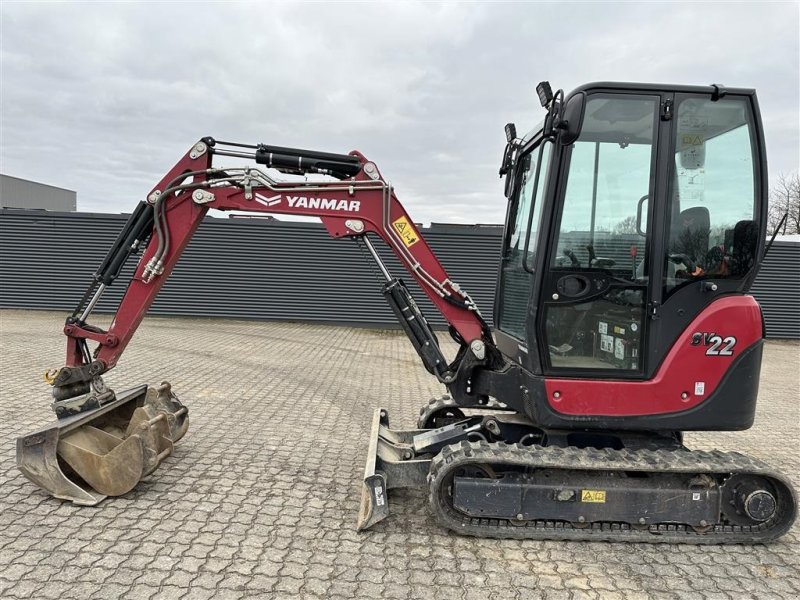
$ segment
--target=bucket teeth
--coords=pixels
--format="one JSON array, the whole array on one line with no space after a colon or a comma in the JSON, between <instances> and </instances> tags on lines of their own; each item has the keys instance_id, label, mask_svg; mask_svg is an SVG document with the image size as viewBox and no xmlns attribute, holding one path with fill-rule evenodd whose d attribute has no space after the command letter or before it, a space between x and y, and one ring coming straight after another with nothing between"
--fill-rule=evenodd
<instances>
[{"instance_id":1,"label":"bucket teeth","mask_svg":"<svg viewBox=\"0 0 800 600\"><path fill-rule=\"evenodd\" d=\"M153 472L172 451L174 443L182 437L188 428L188 411L172 393L170 385L166 382L157 388L138 387L122 393L97 408L61 419L38 431L17 439L17 466L27 478L56 497L85 505L96 504L106 497L122 495L132 490L143 477Z\"/></svg>"}]
</instances>

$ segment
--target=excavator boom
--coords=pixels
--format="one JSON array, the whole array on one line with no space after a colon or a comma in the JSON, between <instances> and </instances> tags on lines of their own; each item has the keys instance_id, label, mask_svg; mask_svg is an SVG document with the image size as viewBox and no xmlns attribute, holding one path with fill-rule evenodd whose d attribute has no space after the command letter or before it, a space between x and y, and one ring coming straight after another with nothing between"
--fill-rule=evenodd
<instances>
[{"instance_id":1,"label":"excavator boom","mask_svg":"<svg viewBox=\"0 0 800 600\"><path fill-rule=\"evenodd\" d=\"M91 505L110 495L124 494L164 459L189 426L187 411L165 382L160 388L140 388L117 394L107 388L102 376L115 367L142 320L209 209L284 214L319 217L333 238L352 238L364 244L385 278L384 294L427 369L445 385L454 381L460 368L486 360L486 348L494 346L490 331L468 294L452 281L376 166L357 151L344 155L281 147L220 142L208 137L196 142L135 209L64 328L67 339L66 365L46 375L53 388L54 410L58 418L52 425L18 440L18 466L27 477L57 497ZM402 280L390 275L367 235L371 233L382 239L452 326L453 336L463 345L457 359L448 365L435 336ZM89 318L101 295L118 277L127 259L140 251L141 257L108 331L89 324ZM215 156L251 159L268 169L253 167L218 168L213 165ZM463 360L468 351L472 354L473 362ZM97 343L93 353L89 351L88 342Z\"/></svg>"}]
</instances>

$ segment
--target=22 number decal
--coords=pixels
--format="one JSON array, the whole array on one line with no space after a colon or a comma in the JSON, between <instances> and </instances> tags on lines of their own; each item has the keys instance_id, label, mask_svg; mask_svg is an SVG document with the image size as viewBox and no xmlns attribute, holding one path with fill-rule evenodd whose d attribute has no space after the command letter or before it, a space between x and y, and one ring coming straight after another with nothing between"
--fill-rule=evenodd
<instances>
[{"instance_id":1,"label":"22 number decal","mask_svg":"<svg viewBox=\"0 0 800 600\"><path fill-rule=\"evenodd\" d=\"M702 345L707 347L705 354L709 356L732 356L737 340L734 336L723 337L713 332L697 332L692 335L691 346L697 346Z\"/></svg>"},{"instance_id":2,"label":"22 number decal","mask_svg":"<svg viewBox=\"0 0 800 600\"><path fill-rule=\"evenodd\" d=\"M713 335L708 340L713 343L706 351L706 355L713 356L733 356L733 349L737 341L735 337L731 336L725 337L724 339L717 335ZM724 343L724 347L720 348L723 345Z\"/></svg>"}]
</instances>

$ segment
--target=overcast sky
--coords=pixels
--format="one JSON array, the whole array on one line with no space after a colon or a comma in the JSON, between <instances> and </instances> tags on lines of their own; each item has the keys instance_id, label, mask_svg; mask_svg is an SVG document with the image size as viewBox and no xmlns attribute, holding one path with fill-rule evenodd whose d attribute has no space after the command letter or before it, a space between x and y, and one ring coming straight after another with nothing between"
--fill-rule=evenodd
<instances>
[{"instance_id":1,"label":"overcast sky","mask_svg":"<svg viewBox=\"0 0 800 600\"><path fill-rule=\"evenodd\" d=\"M543 117L534 89L543 78L567 91L588 81L617 80L756 87L765 123L771 176L799 168L800 3L585 3L369 4L321 3L114 3L20 3L2 2L2 131L0 172L77 190L79 211L128 212L198 138L207 135L226 140L303 147L336 152L359 149L379 165L416 221L501 222L506 209L497 170L504 143L503 125L511 120L524 132Z\"/></svg>"}]
</instances>

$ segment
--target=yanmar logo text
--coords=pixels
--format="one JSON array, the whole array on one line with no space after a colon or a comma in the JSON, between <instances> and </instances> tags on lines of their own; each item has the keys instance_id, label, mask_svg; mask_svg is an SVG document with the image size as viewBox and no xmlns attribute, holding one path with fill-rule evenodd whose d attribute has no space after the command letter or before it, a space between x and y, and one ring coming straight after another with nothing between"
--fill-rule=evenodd
<instances>
[{"instance_id":1,"label":"yanmar logo text","mask_svg":"<svg viewBox=\"0 0 800 600\"><path fill-rule=\"evenodd\" d=\"M358 211L360 207L360 201L352 200L341 200L321 198L310 198L302 196L297 197L293 196L286 196L286 200L291 208L302 208L315 209L334 210L352 212Z\"/></svg>"},{"instance_id":2,"label":"yanmar logo text","mask_svg":"<svg viewBox=\"0 0 800 600\"><path fill-rule=\"evenodd\" d=\"M323 210L330 210L348 212L357 212L360 208L360 201L355 200L333 199L299 196L286 196L283 198L279 195L268 197L257 194L256 201L268 207L274 207L279 205L285 199L288 204L289 208L318 209Z\"/></svg>"}]
</instances>

